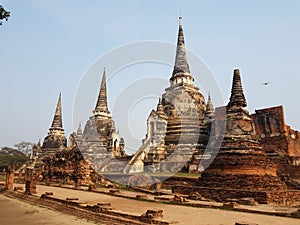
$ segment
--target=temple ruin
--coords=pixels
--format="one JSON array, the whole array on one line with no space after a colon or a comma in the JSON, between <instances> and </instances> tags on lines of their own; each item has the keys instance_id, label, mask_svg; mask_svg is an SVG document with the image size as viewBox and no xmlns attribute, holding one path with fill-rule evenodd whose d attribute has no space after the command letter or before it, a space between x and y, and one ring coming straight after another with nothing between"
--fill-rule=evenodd
<instances>
[{"instance_id":1,"label":"temple ruin","mask_svg":"<svg viewBox=\"0 0 300 225\"><path fill-rule=\"evenodd\" d=\"M60 93L56 108L55 113L52 124L52 126L50 127L48 135L45 138L41 149L42 151L42 157L49 156L54 156L57 151L62 150L67 147L67 140L65 136L63 127L62 122L62 110L61 95Z\"/></svg>"},{"instance_id":2,"label":"temple ruin","mask_svg":"<svg viewBox=\"0 0 300 225\"><path fill-rule=\"evenodd\" d=\"M203 95L194 84L194 79L190 71L186 54L183 30L182 21L182 17L179 18L179 28L174 68L170 81L170 87L166 88L164 93L158 103L156 111L152 110L147 121L147 133L142 145L125 169L126 173L147 171L145 172L175 172L180 171L188 172L187 163L194 153L204 150L208 140L209 126L208 122L213 112L211 101L206 103Z\"/></svg>"},{"instance_id":3,"label":"temple ruin","mask_svg":"<svg viewBox=\"0 0 300 225\"><path fill-rule=\"evenodd\" d=\"M88 186L105 180L98 174L102 172L137 173L141 172L156 173L166 172L171 173L182 172L199 174L199 179L193 183L189 180L187 185L173 185L173 192L184 194L199 193L207 198L222 201L232 198L254 197L259 203L291 204L300 200L300 141L299 132L286 125L282 106L256 110L252 116L246 109L247 103L242 84L241 74L239 68L233 71L231 94L227 106L214 108L213 101L208 93L207 101L194 82L194 78L190 70L185 47L182 20L180 16L177 44L174 67L170 80L170 85L160 97L155 110L151 111L147 121L147 133L140 147L134 155L126 157L124 140L116 129L115 123L108 109L106 79L106 73L104 69L97 102L92 115L82 130L81 124L77 131L70 135L68 146L62 123L61 94L59 97L52 124L42 145L39 143L34 146L32 157L35 169L39 168L45 182L50 183L72 184L78 186Z\"/></svg>"},{"instance_id":4,"label":"temple ruin","mask_svg":"<svg viewBox=\"0 0 300 225\"><path fill-rule=\"evenodd\" d=\"M124 138L121 137L118 130L116 130L115 123L108 109L107 99L106 80L106 73L104 69L98 97L96 105L92 115L87 122L83 131L80 124L78 131L70 135L70 146L77 146L81 152L87 162L98 172L102 172L108 170L114 170L112 164L114 164L113 160L116 158L121 158L126 156L125 149L125 145ZM115 166L117 171L121 171L118 166ZM119 166L124 167L123 164Z\"/></svg>"},{"instance_id":5,"label":"temple ruin","mask_svg":"<svg viewBox=\"0 0 300 225\"><path fill-rule=\"evenodd\" d=\"M125 146L124 139L119 134L115 127L115 123L110 114L107 103L106 78L105 70L104 69L98 99L93 114L87 122L82 132L81 124L77 131L71 134L68 143L64 133L62 118L62 112L61 93L56 107L54 118L48 134L45 138L42 145L39 143L33 146L33 151L31 156L32 164L31 166L42 175L45 182L49 183L72 184L78 186L88 186L98 182L104 182L104 179L97 173L107 167L110 169L114 166L120 171L126 166L117 162L112 159L126 157L124 146Z\"/></svg>"},{"instance_id":6,"label":"temple ruin","mask_svg":"<svg viewBox=\"0 0 300 225\"><path fill-rule=\"evenodd\" d=\"M245 165L244 171L259 173L277 176L284 180L300 179L299 167L300 163L300 145L298 132L286 125L282 106L258 110L252 115L245 109L247 105L242 86L240 73L238 69L234 70L231 98L227 106L214 109L213 102L209 94L206 102L198 87L193 84L194 79L189 68L188 60L186 54L182 23L182 19L180 16L177 46L174 67L170 81L170 85L160 99L156 110L152 110L147 121L147 133L142 145L123 171L127 173L143 172L179 172L200 173L207 167L204 160L215 156L213 151L208 155L205 150L209 152L212 144L217 142L220 154L213 164L228 164L227 159L221 163L221 155L225 152L231 151L235 154L240 151L252 152L250 159L246 154L240 157L245 157L245 162L240 159L239 163ZM242 151L238 146L245 146ZM239 140L239 145L233 140ZM262 165L255 165L262 161ZM251 159L254 164L250 164Z\"/></svg>"}]
</instances>

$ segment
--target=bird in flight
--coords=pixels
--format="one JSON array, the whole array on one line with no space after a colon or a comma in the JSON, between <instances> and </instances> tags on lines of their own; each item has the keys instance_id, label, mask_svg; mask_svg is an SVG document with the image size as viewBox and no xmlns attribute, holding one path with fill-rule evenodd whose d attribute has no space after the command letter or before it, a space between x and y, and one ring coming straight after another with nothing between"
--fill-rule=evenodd
<instances>
[{"instance_id":1,"label":"bird in flight","mask_svg":"<svg viewBox=\"0 0 300 225\"><path fill-rule=\"evenodd\" d=\"M267 85L271 82L263 82L262 84L266 86Z\"/></svg>"}]
</instances>

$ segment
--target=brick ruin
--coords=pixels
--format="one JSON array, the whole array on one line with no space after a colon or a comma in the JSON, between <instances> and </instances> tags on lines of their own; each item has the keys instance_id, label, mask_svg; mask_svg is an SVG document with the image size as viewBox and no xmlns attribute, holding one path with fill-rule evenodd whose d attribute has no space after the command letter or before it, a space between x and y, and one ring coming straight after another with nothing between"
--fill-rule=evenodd
<instances>
[{"instance_id":1,"label":"brick ruin","mask_svg":"<svg viewBox=\"0 0 300 225\"><path fill-rule=\"evenodd\" d=\"M6 171L5 184L5 189L12 190L13 190L14 184L14 170L12 166L9 166L7 172Z\"/></svg>"},{"instance_id":2,"label":"brick ruin","mask_svg":"<svg viewBox=\"0 0 300 225\"><path fill-rule=\"evenodd\" d=\"M83 132L80 125L77 132L71 133L68 144L64 132L62 118L62 114L61 93L59 96L52 124L47 135L44 140L42 145L39 143L33 146L33 150L31 156L32 166L36 172L43 176L43 180L47 183L51 183L70 184L78 186L90 186L95 183L100 182L108 183L104 178L96 173L112 168L121 171L126 165L128 158L125 153L124 148L125 144L124 140L116 129L115 124L111 116L107 106L106 79L105 71L104 70L98 98L95 109L93 111L94 115L89 118ZM121 159L114 162L115 158Z\"/></svg>"},{"instance_id":3,"label":"brick ruin","mask_svg":"<svg viewBox=\"0 0 300 225\"><path fill-rule=\"evenodd\" d=\"M284 190L286 187L284 183L277 177L277 166L267 156L261 145L255 138L255 131L253 122L248 112L244 109L247 105L242 86L239 70L235 69L233 77L233 85L230 100L226 108L226 130L221 145L219 149L215 149L215 143L211 143L208 147L211 152L218 151L216 157L211 163L206 170L203 171L200 178L197 185L209 187L216 187L255 190ZM213 135L217 135L217 130Z\"/></svg>"},{"instance_id":4,"label":"brick ruin","mask_svg":"<svg viewBox=\"0 0 300 225\"><path fill-rule=\"evenodd\" d=\"M256 133L260 140L260 142L267 153L280 155L294 157L293 165L300 165L299 156L300 158L300 141L299 132L294 130L289 126L285 123L283 107L281 106L274 107L265 109L255 110L255 114L251 115L254 121Z\"/></svg>"},{"instance_id":5,"label":"brick ruin","mask_svg":"<svg viewBox=\"0 0 300 225\"><path fill-rule=\"evenodd\" d=\"M215 108L209 94L206 102L204 96L194 84L194 79L190 70L186 54L182 22L180 17L177 45L174 67L169 86L158 102L156 110L152 110L147 120L147 134L140 147L132 157L126 156L124 139L120 137L107 105L106 75L104 70L98 98L93 114L87 122L83 130L80 125L77 131L70 135L68 147L62 124L61 95L59 97L52 125L42 145L38 143L34 148L33 160L35 167L41 170L46 182L53 182L65 184L84 185L90 185L99 179L96 173L108 171L129 173L142 172L178 172L201 173L199 180L192 185L180 186L174 186L174 191L179 193L184 192L201 191L206 194L207 198L225 201L231 192L233 197L249 197L258 196L259 202L272 202L278 204L288 204L299 201L299 193L291 190L300 190L300 142L299 132L286 125L282 106L257 110L251 116L245 108L247 104L243 91L240 73L238 69L234 70L231 94L229 102L227 106Z\"/></svg>"},{"instance_id":6,"label":"brick ruin","mask_svg":"<svg viewBox=\"0 0 300 225\"><path fill-rule=\"evenodd\" d=\"M245 108L247 104L244 94L239 69L234 70L230 100L227 106L214 109L210 95L206 103L204 97L193 83L194 79L190 72L186 55L181 18L180 18L177 48L173 73L170 79L170 86L159 101L156 110L152 110L147 121L147 133L142 145L123 172L127 173L142 172L180 172L201 173L199 180L193 185L200 189L207 188L214 191L208 193L206 197L223 201L230 197L229 193L238 193L234 197L248 197L252 195L251 191L264 192L264 201L260 198L260 202L272 202L278 204L292 204L292 202L300 201L299 192L289 190L300 190L300 145L298 132L286 125L282 106L258 110L252 116ZM193 187L184 186L175 188L175 191L189 192L193 191Z\"/></svg>"},{"instance_id":7,"label":"brick ruin","mask_svg":"<svg viewBox=\"0 0 300 225\"><path fill-rule=\"evenodd\" d=\"M251 191L256 190L285 190L286 186L276 174L277 167L275 163L268 159L267 155L260 144L255 138L255 131L253 122L248 112L244 108L247 104L243 91L239 70L235 69L233 77L233 83L230 100L228 104L225 108L226 114L226 129L220 149L215 149L215 143L212 143L209 147L211 152L218 151L215 158L208 167L202 173L197 183L197 186L230 190L230 189L247 190ZM217 135L217 128L214 135ZM217 111L223 109L215 109Z\"/></svg>"},{"instance_id":8,"label":"brick ruin","mask_svg":"<svg viewBox=\"0 0 300 225\"><path fill-rule=\"evenodd\" d=\"M230 100L226 107L216 109L216 115L220 109L226 112L226 118L221 118L226 123L225 133L220 148L215 148L216 144L212 141L208 146L209 152L213 155L215 151L215 158L202 173L195 185L189 187L179 186L174 186L172 190L176 193L187 194L198 192L206 198L224 202L230 199L236 199L248 197L252 197L260 203L268 203L290 205L300 203L300 188L288 178L282 176L286 172L277 157L293 157L287 146L290 140L293 144L296 142L287 131L292 131L289 127L284 124L283 115L282 107L278 107L269 109L256 111L256 114L251 115L244 109L247 105L242 86L239 70L234 70L233 83ZM214 120L215 130L211 135L218 136L218 124L223 124L219 117ZM294 166L295 173L299 173L299 165L291 164L288 167ZM281 126L286 128L286 130L277 129ZM292 149L293 154L298 150ZM281 141L273 141L281 138ZM272 122L265 123L267 120Z\"/></svg>"},{"instance_id":9,"label":"brick ruin","mask_svg":"<svg viewBox=\"0 0 300 225\"><path fill-rule=\"evenodd\" d=\"M30 194L34 194L38 193L36 191L36 175L33 168L31 168L27 167L25 170L25 178L24 176L25 184L25 194L32 195Z\"/></svg>"},{"instance_id":10,"label":"brick ruin","mask_svg":"<svg viewBox=\"0 0 300 225\"><path fill-rule=\"evenodd\" d=\"M77 146L72 147L58 152L52 157L46 157L43 159L44 163L44 169L43 174L44 180L46 184L54 183L59 184L66 184L73 185L77 187L84 186L92 186L97 183L103 183L105 182L104 178L97 174L95 171L84 158L81 152Z\"/></svg>"},{"instance_id":11,"label":"brick ruin","mask_svg":"<svg viewBox=\"0 0 300 225\"><path fill-rule=\"evenodd\" d=\"M125 146L124 138L121 137L118 130L116 130L115 123L108 109L107 101L106 78L106 74L104 69L102 78L100 90L98 98L95 109L93 111L93 116L91 116L87 122L83 131L79 125L78 131L70 135L70 146L78 146L82 154L87 161L97 172L110 171L116 170L118 171L122 171L121 167L126 166L122 164L122 157L126 159ZM120 159L121 163L119 165L118 160L113 160L117 158Z\"/></svg>"},{"instance_id":12,"label":"brick ruin","mask_svg":"<svg viewBox=\"0 0 300 225\"><path fill-rule=\"evenodd\" d=\"M300 188L300 185L294 182L300 179L300 141L299 132L292 129L290 126L286 125L284 117L284 111L282 106L278 106L270 108L257 110L256 109L255 114L251 115L254 121L256 135L259 139L259 141L267 154L269 159L276 163L278 167L277 173L282 179L286 181L291 188L296 187Z\"/></svg>"},{"instance_id":13,"label":"brick ruin","mask_svg":"<svg viewBox=\"0 0 300 225\"><path fill-rule=\"evenodd\" d=\"M48 135L45 138L43 144L41 148L42 152L42 157L47 156L54 156L57 151L65 149L67 146L67 140L65 136L63 127L62 122L62 110L61 95L60 93L56 108L55 113L52 124L52 126L50 127Z\"/></svg>"},{"instance_id":14,"label":"brick ruin","mask_svg":"<svg viewBox=\"0 0 300 225\"><path fill-rule=\"evenodd\" d=\"M244 145L256 153L255 157L251 156L244 156L246 161L253 161L247 170L254 170L258 173L274 174L278 173L279 177L287 180L300 178L299 166L300 162L300 142L298 133L285 124L282 106L258 110L252 116L243 108L247 105L242 88L240 75L236 76L233 81L232 93L229 104L225 107L214 108L209 94L206 103L203 95L193 83L194 79L190 71L185 49L182 21L180 17L177 45L174 67L170 82L170 87L166 88L165 92L159 100L156 110L152 110L147 121L147 134L141 146L125 168L124 173L147 172L178 172L201 173L207 166L200 163L212 157L208 154L204 154L211 142L222 144L214 132L224 132L225 121L227 122L226 129L227 135L223 141L223 148L234 149ZM228 133L234 133L241 144L234 143ZM219 155L219 164L229 163ZM256 169L264 167L264 163L268 164L269 169L263 170ZM237 159L236 163L244 163ZM235 105L240 103L240 109ZM234 73L240 73L237 69ZM263 161L260 165L255 165Z\"/></svg>"},{"instance_id":15,"label":"brick ruin","mask_svg":"<svg viewBox=\"0 0 300 225\"><path fill-rule=\"evenodd\" d=\"M176 172L180 170L187 172L188 170L186 163L192 156L194 152L201 152L205 147L207 143L209 130L209 122L212 115L212 108L211 101L205 102L203 94L199 92L199 88L194 85L194 79L190 71L185 48L182 22L182 18L180 17L177 47L173 72L170 81L170 87L166 88L164 93L158 103L157 110L152 110L147 121L147 133L142 145L130 161L124 171L125 173L140 172Z\"/></svg>"}]
</instances>

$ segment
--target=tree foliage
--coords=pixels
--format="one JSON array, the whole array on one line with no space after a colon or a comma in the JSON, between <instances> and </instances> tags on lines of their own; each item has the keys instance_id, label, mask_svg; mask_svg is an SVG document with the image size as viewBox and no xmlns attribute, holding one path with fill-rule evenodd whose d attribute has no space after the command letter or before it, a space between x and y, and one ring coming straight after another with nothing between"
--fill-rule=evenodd
<instances>
[{"instance_id":1,"label":"tree foliage","mask_svg":"<svg viewBox=\"0 0 300 225\"><path fill-rule=\"evenodd\" d=\"M31 152L32 152L32 148L34 144L30 142L23 141L19 143L14 145L18 150L18 151L23 153L26 156L30 156Z\"/></svg>"},{"instance_id":2,"label":"tree foliage","mask_svg":"<svg viewBox=\"0 0 300 225\"><path fill-rule=\"evenodd\" d=\"M29 160L29 158L27 157L22 153L15 149L8 147L3 147L0 151L0 171L3 171L3 169L7 169L9 165L10 166L14 166L15 168L16 169L20 167L24 164L26 164Z\"/></svg>"},{"instance_id":3,"label":"tree foliage","mask_svg":"<svg viewBox=\"0 0 300 225\"><path fill-rule=\"evenodd\" d=\"M10 12L6 11L2 5L0 5L0 25L2 25L2 20L6 19L5 20L7 21L10 16Z\"/></svg>"}]
</instances>

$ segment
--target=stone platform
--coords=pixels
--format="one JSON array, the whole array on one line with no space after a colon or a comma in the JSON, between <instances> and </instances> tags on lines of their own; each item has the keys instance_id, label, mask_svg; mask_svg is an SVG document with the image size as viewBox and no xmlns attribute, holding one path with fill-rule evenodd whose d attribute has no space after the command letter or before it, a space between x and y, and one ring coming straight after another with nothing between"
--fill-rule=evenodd
<instances>
[{"instance_id":1,"label":"stone platform","mask_svg":"<svg viewBox=\"0 0 300 225\"><path fill-rule=\"evenodd\" d=\"M254 198L255 201L261 204L287 205L291 206L292 205L300 205L300 190L273 190L275 191L257 190L253 191L249 190L224 188L200 187L201 186L189 186L189 187L180 185L182 186L173 186L172 191L176 194L190 195L191 194L197 192L203 196L204 198L214 200L214 201L225 202L229 201L229 199Z\"/></svg>"}]
</instances>

